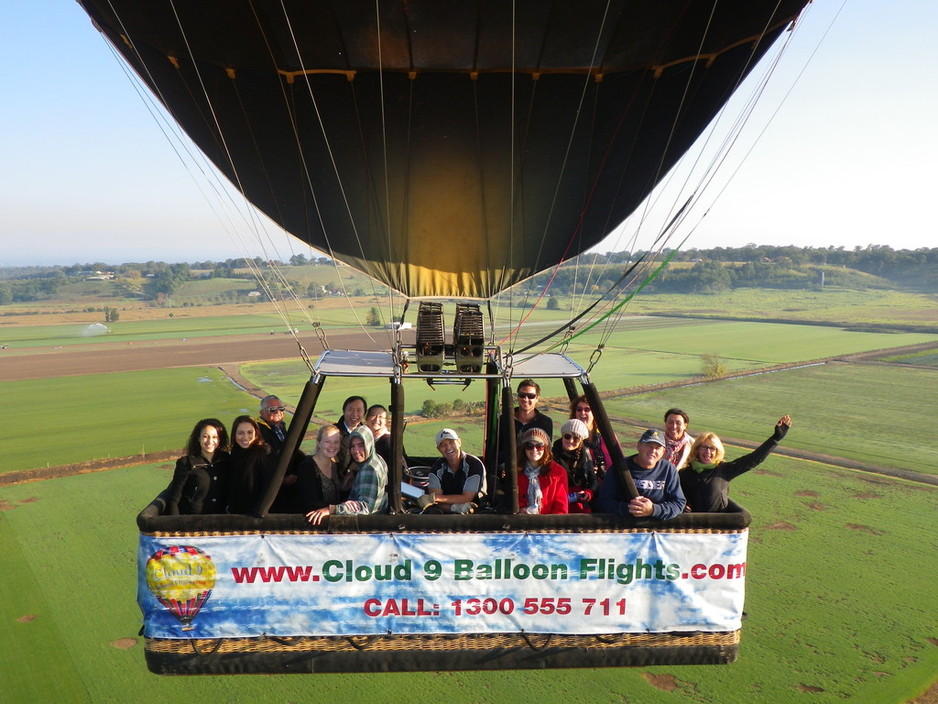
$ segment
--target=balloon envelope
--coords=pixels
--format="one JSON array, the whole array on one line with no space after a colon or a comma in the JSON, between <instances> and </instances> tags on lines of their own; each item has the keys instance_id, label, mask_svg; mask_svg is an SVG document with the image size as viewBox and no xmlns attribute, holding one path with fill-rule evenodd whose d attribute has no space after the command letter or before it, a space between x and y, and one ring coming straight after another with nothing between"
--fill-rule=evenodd
<instances>
[{"instance_id":1,"label":"balloon envelope","mask_svg":"<svg viewBox=\"0 0 938 704\"><path fill-rule=\"evenodd\" d=\"M808 0L517 1L366 0L253 0L79 0L90 16L199 147L254 204L296 237L410 296L488 297L543 269L595 246L630 214L689 147L763 53L797 15Z\"/></svg>"}]
</instances>

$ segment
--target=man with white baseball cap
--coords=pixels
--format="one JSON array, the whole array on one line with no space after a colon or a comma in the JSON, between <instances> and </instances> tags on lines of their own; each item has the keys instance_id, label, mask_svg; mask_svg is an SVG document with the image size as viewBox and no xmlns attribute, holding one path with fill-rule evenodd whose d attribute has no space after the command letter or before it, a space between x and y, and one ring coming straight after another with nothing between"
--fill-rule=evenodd
<instances>
[{"instance_id":1,"label":"man with white baseball cap","mask_svg":"<svg viewBox=\"0 0 938 704\"><path fill-rule=\"evenodd\" d=\"M457 513L471 513L474 509L473 502L486 493L485 467L479 458L462 451L460 438L456 432L449 428L444 428L436 434L436 446L442 456L432 465L428 480L428 491L439 511Z\"/></svg>"}]
</instances>

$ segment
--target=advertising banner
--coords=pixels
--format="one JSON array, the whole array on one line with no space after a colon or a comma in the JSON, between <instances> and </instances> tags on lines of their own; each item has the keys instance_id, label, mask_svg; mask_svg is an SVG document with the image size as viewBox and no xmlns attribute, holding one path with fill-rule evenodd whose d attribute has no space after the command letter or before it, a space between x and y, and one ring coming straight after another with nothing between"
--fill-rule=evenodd
<instances>
[{"instance_id":1,"label":"advertising banner","mask_svg":"<svg viewBox=\"0 0 938 704\"><path fill-rule=\"evenodd\" d=\"M398 634L502 633L510 632L582 634L630 632L727 631L738 630L743 606L748 532L705 534L659 533L537 533L431 534L416 533L271 535L267 534L157 538L141 535L138 552L138 602L144 615L145 635L152 638L200 638Z\"/></svg>"}]
</instances>

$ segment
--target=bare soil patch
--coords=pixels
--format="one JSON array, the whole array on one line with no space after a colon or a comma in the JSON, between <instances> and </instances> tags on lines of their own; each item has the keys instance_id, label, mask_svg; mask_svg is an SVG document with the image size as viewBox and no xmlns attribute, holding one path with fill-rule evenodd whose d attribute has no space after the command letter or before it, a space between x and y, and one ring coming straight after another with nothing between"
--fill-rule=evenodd
<instances>
[{"instance_id":1,"label":"bare soil patch","mask_svg":"<svg viewBox=\"0 0 938 704\"><path fill-rule=\"evenodd\" d=\"M128 650L134 648L138 642L136 638L122 638L111 642L110 645L115 648L122 650Z\"/></svg>"},{"instance_id":2,"label":"bare soil patch","mask_svg":"<svg viewBox=\"0 0 938 704\"><path fill-rule=\"evenodd\" d=\"M850 529L875 535L881 535L885 533L880 530L874 528L863 524L855 524L849 523L845 526Z\"/></svg>"},{"instance_id":3,"label":"bare soil patch","mask_svg":"<svg viewBox=\"0 0 938 704\"><path fill-rule=\"evenodd\" d=\"M662 691L673 692L679 688L679 684L677 678L672 675L668 674L657 675L649 673L643 673L643 676L650 685Z\"/></svg>"},{"instance_id":4,"label":"bare soil patch","mask_svg":"<svg viewBox=\"0 0 938 704\"><path fill-rule=\"evenodd\" d=\"M16 620L21 623L27 623L33 621L38 617L34 614L27 614L17 618Z\"/></svg>"},{"instance_id":5,"label":"bare soil patch","mask_svg":"<svg viewBox=\"0 0 938 704\"><path fill-rule=\"evenodd\" d=\"M292 336L258 334L182 339L157 340L123 344L87 344L56 347L36 348L29 353L12 355L0 353L0 380L13 381L117 372L139 371L196 366L217 366L278 359L301 359L299 348ZM375 346L364 333L331 334L328 341L335 349L371 349ZM323 349L317 337L310 333L299 338L309 356L315 358Z\"/></svg>"},{"instance_id":6,"label":"bare soil patch","mask_svg":"<svg viewBox=\"0 0 938 704\"><path fill-rule=\"evenodd\" d=\"M792 531L797 530L796 526L787 522L780 522L772 524L766 526L766 529L771 530L775 530Z\"/></svg>"}]
</instances>

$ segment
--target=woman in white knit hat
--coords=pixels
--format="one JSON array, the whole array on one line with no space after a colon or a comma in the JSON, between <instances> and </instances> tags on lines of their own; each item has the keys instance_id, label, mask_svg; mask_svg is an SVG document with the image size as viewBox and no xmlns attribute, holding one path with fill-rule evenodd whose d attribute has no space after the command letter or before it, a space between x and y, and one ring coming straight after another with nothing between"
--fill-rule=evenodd
<instances>
[{"instance_id":1,"label":"woman in white knit hat","mask_svg":"<svg viewBox=\"0 0 938 704\"><path fill-rule=\"evenodd\" d=\"M584 443L589 434L589 430L583 421L573 418L565 422L561 429L561 437L553 443L553 459L566 470L568 481L568 513L591 513L590 503L597 487L597 483L591 454Z\"/></svg>"}]
</instances>

